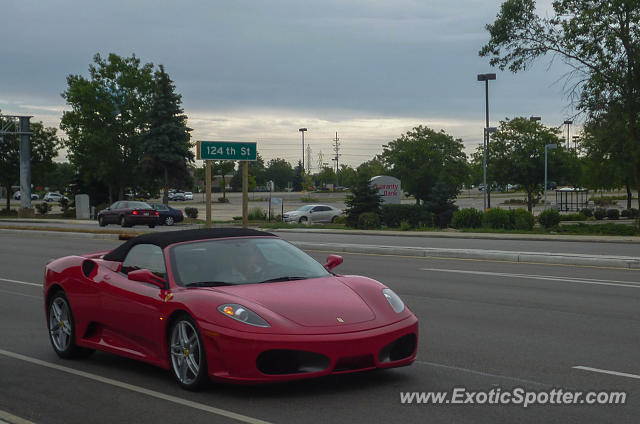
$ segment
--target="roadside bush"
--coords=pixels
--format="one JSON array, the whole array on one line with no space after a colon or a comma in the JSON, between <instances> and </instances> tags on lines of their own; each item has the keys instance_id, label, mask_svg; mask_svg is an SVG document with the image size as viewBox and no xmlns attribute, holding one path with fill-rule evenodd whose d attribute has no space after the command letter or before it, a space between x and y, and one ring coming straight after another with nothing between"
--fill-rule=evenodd
<instances>
[{"instance_id":1,"label":"roadside bush","mask_svg":"<svg viewBox=\"0 0 640 424\"><path fill-rule=\"evenodd\" d=\"M3 216L17 216L18 214L17 210L8 210L5 208L0 211L0 215Z\"/></svg>"},{"instance_id":2,"label":"roadside bush","mask_svg":"<svg viewBox=\"0 0 640 424\"><path fill-rule=\"evenodd\" d=\"M229 198L224 197L220 197L217 199L218 203L229 203Z\"/></svg>"},{"instance_id":3,"label":"roadside bush","mask_svg":"<svg viewBox=\"0 0 640 424\"><path fill-rule=\"evenodd\" d=\"M378 213L372 212L366 212L359 215L358 220L358 228L367 230L376 229L380 228L380 217Z\"/></svg>"},{"instance_id":4,"label":"roadside bush","mask_svg":"<svg viewBox=\"0 0 640 424\"><path fill-rule=\"evenodd\" d=\"M186 208L185 209L185 214L186 214L188 218L195 219L198 217L198 209L193 207L188 207Z\"/></svg>"},{"instance_id":5,"label":"roadside bush","mask_svg":"<svg viewBox=\"0 0 640 424\"><path fill-rule=\"evenodd\" d=\"M580 212L581 214L588 218L593 216L593 212L591 209L587 208L582 208Z\"/></svg>"},{"instance_id":6,"label":"roadside bush","mask_svg":"<svg viewBox=\"0 0 640 424\"><path fill-rule=\"evenodd\" d=\"M621 215L624 218L633 219L637 217L638 217L638 209L632 208L633 209L628 209L622 210Z\"/></svg>"},{"instance_id":7,"label":"roadside bush","mask_svg":"<svg viewBox=\"0 0 640 424\"><path fill-rule=\"evenodd\" d=\"M466 208L457 211L454 213L451 222L451 226L458 229L463 228L477 228L481 227L483 218L482 212L474 208Z\"/></svg>"},{"instance_id":8,"label":"roadside bush","mask_svg":"<svg viewBox=\"0 0 640 424\"><path fill-rule=\"evenodd\" d=\"M266 211L259 207L253 207L255 208L251 208L248 212L248 220L260 221L260 220L264 221L267 217L267 215Z\"/></svg>"},{"instance_id":9,"label":"roadside bush","mask_svg":"<svg viewBox=\"0 0 640 424\"><path fill-rule=\"evenodd\" d=\"M381 206L381 222L388 227L393 228L400 228L403 221L405 221L413 228L421 226L432 226L433 219L430 213L421 205L404 205L390 204Z\"/></svg>"},{"instance_id":10,"label":"roadside bush","mask_svg":"<svg viewBox=\"0 0 640 424\"><path fill-rule=\"evenodd\" d=\"M558 226L560 222L560 215L557 210L549 209L544 211L538 216L538 220L541 225L546 228L552 228Z\"/></svg>"},{"instance_id":11,"label":"roadside bush","mask_svg":"<svg viewBox=\"0 0 640 424\"><path fill-rule=\"evenodd\" d=\"M48 203L44 202L41 203L36 205L36 209L40 215L46 215L50 210L51 212L51 207Z\"/></svg>"},{"instance_id":12,"label":"roadside bush","mask_svg":"<svg viewBox=\"0 0 640 424\"><path fill-rule=\"evenodd\" d=\"M71 207L68 207L62 211L62 217L65 218L75 218L76 216L76 209Z\"/></svg>"},{"instance_id":13,"label":"roadside bush","mask_svg":"<svg viewBox=\"0 0 640 424\"><path fill-rule=\"evenodd\" d=\"M413 228L409 222L405 220L403 220L400 225L400 230L403 231L408 231L412 229Z\"/></svg>"},{"instance_id":14,"label":"roadside bush","mask_svg":"<svg viewBox=\"0 0 640 424\"><path fill-rule=\"evenodd\" d=\"M510 223L511 228L518 230L524 230L529 231L533 229L535 222L533 214L527 210L522 208L517 209L509 211Z\"/></svg>"},{"instance_id":15,"label":"roadside bush","mask_svg":"<svg viewBox=\"0 0 640 424\"><path fill-rule=\"evenodd\" d=\"M235 221L241 221L243 217L241 216L234 216L231 218Z\"/></svg>"},{"instance_id":16,"label":"roadside bush","mask_svg":"<svg viewBox=\"0 0 640 424\"><path fill-rule=\"evenodd\" d=\"M560 226L557 230L558 233L575 234L589 234L602 235L625 236L634 236L639 234L640 230L636 227L630 225L609 223L603 224L590 224L579 223L579 224Z\"/></svg>"},{"instance_id":17,"label":"roadside bush","mask_svg":"<svg viewBox=\"0 0 640 424\"><path fill-rule=\"evenodd\" d=\"M484 214L484 223L488 228L497 229L511 229L511 221L509 211L497 208L494 209L491 209Z\"/></svg>"},{"instance_id":18,"label":"roadside bush","mask_svg":"<svg viewBox=\"0 0 640 424\"><path fill-rule=\"evenodd\" d=\"M596 208L593 215L596 220L603 220L606 215L606 210L602 208Z\"/></svg>"},{"instance_id":19,"label":"roadside bush","mask_svg":"<svg viewBox=\"0 0 640 424\"><path fill-rule=\"evenodd\" d=\"M60 201L59 204L62 212L64 216L64 214L70 206L70 204L69 200L63 197Z\"/></svg>"},{"instance_id":20,"label":"roadside bush","mask_svg":"<svg viewBox=\"0 0 640 424\"><path fill-rule=\"evenodd\" d=\"M344 216L336 216L333 223L336 224L345 224L346 222L346 217Z\"/></svg>"},{"instance_id":21,"label":"roadside bush","mask_svg":"<svg viewBox=\"0 0 640 424\"><path fill-rule=\"evenodd\" d=\"M560 215L560 220L563 221L582 221L586 220L586 216L580 212L581 213L576 213L566 214Z\"/></svg>"},{"instance_id":22,"label":"roadside bush","mask_svg":"<svg viewBox=\"0 0 640 424\"><path fill-rule=\"evenodd\" d=\"M610 220L618 220L620 216L620 211L617 209L613 209L613 208L607 210L607 218Z\"/></svg>"}]
</instances>

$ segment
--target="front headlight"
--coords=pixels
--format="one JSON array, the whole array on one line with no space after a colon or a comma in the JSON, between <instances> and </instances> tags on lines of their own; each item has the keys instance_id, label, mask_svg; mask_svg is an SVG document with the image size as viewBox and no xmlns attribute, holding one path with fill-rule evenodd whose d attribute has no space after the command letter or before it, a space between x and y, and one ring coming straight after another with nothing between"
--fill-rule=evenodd
<instances>
[{"instance_id":1,"label":"front headlight","mask_svg":"<svg viewBox=\"0 0 640 424\"><path fill-rule=\"evenodd\" d=\"M402 312L406 308L403 302L398 295L394 293L391 289L386 288L382 290L383 294L395 312L398 313Z\"/></svg>"},{"instance_id":2,"label":"front headlight","mask_svg":"<svg viewBox=\"0 0 640 424\"><path fill-rule=\"evenodd\" d=\"M269 323L262 318L254 312L247 308L239 304L224 304L217 307L218 311L224 315L241 322L251 325L261 327L270 327Z\"/></svg>"}]
</instances>

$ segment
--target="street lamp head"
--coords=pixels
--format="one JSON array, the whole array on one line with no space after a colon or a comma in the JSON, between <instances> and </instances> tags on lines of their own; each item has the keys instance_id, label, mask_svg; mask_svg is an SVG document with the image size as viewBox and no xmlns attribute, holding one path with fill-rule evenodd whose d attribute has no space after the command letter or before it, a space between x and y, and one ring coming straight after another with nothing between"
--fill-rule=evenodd
<instances>
[{"instance_id":1,"label":"street lamp head","mask_svg":"<svg viewBox=\"0 0 640 424\"><path fill-rule=\"evenodd\" d=\"M477 76L477 80L480 81L496 80L496 74L494 73L489 73L485 74L478 74Z\"/></svg>"},{"instance_id":2,"label":"street lamp head","mask_svg":"<svg viewBox=\"0 0 640 424\"><path fill-rule=\"evenodd\" d=\"M531 116L530 119L530 121L541 121L541 117L539 116Z\"/></svg>"},{"instance_id":3,"label":"street lamp head","mask_svg":"<svg viewBox=\"0 0 640 424\"><path fill-rule=\"evenodd\" d=\"M497 127L485 127L484 129L485 133L492 134L497 132L498 131Z\"/></svg>"},{"instance_id":4,"label":"street lamp head","mask_svg":"<svg viewBox=\"0 0 640 424\"><path fill-rule=\"evenodd\" d=\"M548 149L555 149L557 148L557 144L553 143L555 144L547 144L544 146Z\"/></svg>"},{"instance_id":5,"label":"street lamp head","mask_svg":"<svg viewBox=\"0 0 640 424\"><path fill-rule=\"evenodd\" d=\"M299 131L302 132L307 131L307 128L300 128Z\"/></svg>"},{"instance_id":6,"label":"street lamp head","mask_svg":"<svg viewBox=\"0 0 640 424\"><path fill-rule=\"evenodd\" d=\"M573 121L572 120L566 120L562 123L565 124L569 125L573 124Z\"/></svg>"}]
</instances>

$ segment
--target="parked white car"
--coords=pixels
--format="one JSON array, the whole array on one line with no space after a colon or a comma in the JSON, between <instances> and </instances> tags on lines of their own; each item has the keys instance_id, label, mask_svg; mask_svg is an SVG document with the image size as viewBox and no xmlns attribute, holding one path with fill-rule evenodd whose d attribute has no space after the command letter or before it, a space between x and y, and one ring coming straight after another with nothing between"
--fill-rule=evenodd
<instances>
[{"instance_id":1,"label":"parked white car","mask_svg":"<svg viewBox=\"0 0 640 424\"><path fill-rule=\"evenodd\" d=\"M21 196L20 191L16 191L13 196L14 199L16 200L20 200L21 198ZM39 200L39 196L37 194L33 193L31 195L31 200Z\"/></svg>"},{"instance_id":2,"label":"parked white car","mask_svg":"<svg viewBox=\"0 0 640 424\"><path fill-rule=\"evenodd\" d=\"M68 199L68 198L60 193L58 192L47 192L44 197L43 200L46 202L59 202L63 199L69 200Z\"/></svg>"},{"instance_id":3,"label":"parked white car","mask_svg":"<svg viewBox=\"0 0 640 424\"><path fill-rule=\"evenodd\" d=\"M314 204L302 206L294 211L285 212L283 216L283 222L294 222L303 223L310 222L314 223L323 222L334 222L337 217L343 215L343 211L328 205Z\"/></svg>"},{"instance_id":4,"label":"parked white car","mask_svg":"<svg viewBox=\"0 0 640 424\"><path fill-rule=\"evenodd\" d=\"M191 192L184 192L185 201L186 200L193 200L193 193Z\"/></svg>"}]
</instances>

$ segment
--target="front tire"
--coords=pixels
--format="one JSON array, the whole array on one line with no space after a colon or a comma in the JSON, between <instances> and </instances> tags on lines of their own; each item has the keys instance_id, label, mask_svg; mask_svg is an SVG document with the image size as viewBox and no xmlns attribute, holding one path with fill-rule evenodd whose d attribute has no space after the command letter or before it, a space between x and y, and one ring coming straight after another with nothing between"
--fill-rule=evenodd
<instances>
[{"instance_id":1,"label":"front tire","mask_svg":"<svg viewBox=\"0 0 640 424\"><path fill-rule=\"evenodd\" d=\"M61 358L68 359L79 357L85 357L93 353L93 350L80 347L76 345L75 338L75 325L71 308L68 300L64 292L60 290L53 295L48 304L48 323L50 340L56 354Z\"/></svg>"},{"instance_id":2,"label":"front tire","mask_svg":"<svg viewBox=\"0 0 640 424\"><path fill-rule=\"evenodd\" d=\"M182 315L174 321L170 329L169 336L169 353L172 372L178 384L185 389L190 390L196 390L202 387L208 380L205 348L195 322L189 315Z\"/></svg>"},{"instance_id":3,"label":"front tire","mask_svg":"<svg viewBox=\"0 0 640 424\"><path fill-rule=\"evenodd\" d=\"M308 221L308 218L304 216L299 219L299 223L304 224Z\"/></svg>"}]
</instances>

